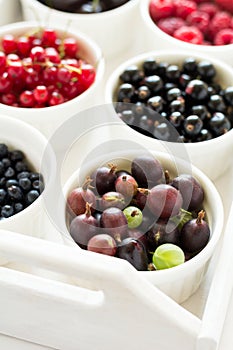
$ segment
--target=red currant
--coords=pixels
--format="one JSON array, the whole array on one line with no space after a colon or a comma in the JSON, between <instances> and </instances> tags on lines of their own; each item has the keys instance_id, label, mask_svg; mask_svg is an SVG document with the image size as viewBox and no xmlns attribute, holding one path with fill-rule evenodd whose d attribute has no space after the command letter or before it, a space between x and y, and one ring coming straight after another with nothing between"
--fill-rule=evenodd
<instances>
[{"instance_id":1,"label":"red currant","mask_svg":"<svg viewBox=\"0 0 233 350\"><path fill-rule=\"evenodd\" d=\"M49 100L49 105L52 106L58 105L64 103L65 100L62 94L58 92L54 91L56 92L54 92L51 94L51 98Z\"/></svg>"},{"instance_id":2,"label":"red currant","mask_svg":"<svg viewBox=\"0 0 233 350\"><path fill-rule=\"evenodd\" d=\"M58 81L60 81L62 83L68 83L71 79L71 71L64 67L60 67L62 68L58 69L57 73L57 77Z\"/></svg>"},{"instance_id":3,"label":"red currant","mask_svg":"<svg viewBox=\"0 0 233 350\"><path fill-rule=\"evenodd\" d=\"M45 28L42 35L42 42L44 46L53 47L54 47L57 39L57 35L55 30L51 28Z\"/></svg>"},{"instance_id":4,"label":"red currant","mask_svg":"<svg viewBox=\"0 0 233 350\"><path fill-rule=\"evenodd\" d=\"M86 89L92 85L95 79L95 70L93 66L89 64L85 63L81 66L81 74L79 78L79 79L82 83Z\"/></svg>"},{"instance_id":5,"label":"red currant","mask_svg":"<svg viewBox=\"0 0 233 350\"><path fill-rule=\"evenodd\" d=\"M24 72L24 68L21 61L11 61L8 63L8 67L7 70L9 75L12 79L21 78L23 76Z\"/></svg>"},{"instance_id":6,"label":"red currant","mask_svg":"<svg viewBox=\"0 0 233 350\"><path fill-rule=\"evenodd\" d=\"M17 44L15 39L13 35L9 34L8 34L4 35L4 36L2 40L2 46L5 53L7 54L16 52L17 48Z\"/></svg>"},{"instance_id":7,"label":"red currant","mask_svg":"<svg viewBox=\"0 0 233 350\"><path fill-rule=\"evenodd\" d=\"M33 62L45 62L45 50L40 46L36 46L32 48L30 52L30 58L31 58Z\"/></svg>"},{"instance_id":8,"label":"red currant","mask_svg":"<svg viewBox=\"0 0 233 350\"><path fill-rule=\"evenodd\" d=\"M19 53L22 57L26 57L29 53L31 49L31 44L29 38L25 36L22 36L18 38L17 44L17 48Z\"/></svg>"},{"instance_id":9,"label":"red currant","mask_svg":"<svg viewBox=\"0 0 233 350\"><path fill-rule=\"evenodd\" d=\"M46 85L50 85L55 83L57 80L57 76L58 68L54 66L50 67L46 67L43 72L43 79Z\"/></svg>"},{"instance_id":10,"label":"red currant","mask_svg":"<svg viewBox=\"0 0 233 350\"><path fill-rule=\"evenodd\" d=\"M12 89L13 84L12 81L9 76L8 72L4 72L0 78L0 93L9 93Z\"/></svg>"},{"instance_id":11,"label":"red currant","mask_svg":"<svg viewBox=\"0 0 233 350\"><path fill-rule=\"evenodd\" d=\"M65 55L71 58L75 58L78 50L78 46L77 41L73 38L68 37L63 40L63 44Z\"/></svg>"},{"instance_id":12,"label":"red currant","mask_svg":"<svg viewBox=\"0 0 233 350\"><path fill-rule=\"evenodd\" d=\"M37 71L32 68L28 68L26 72L25 82L29 89L33 89L38 85L40 81L40 77Z\"/></svg>"},{"instance_id":13,"label":"red currant","mask_svg":"<svg viewBox=\"0 0 233 350\"><path fill-rule=\"evenodd\" d=\"M22 107L34 107L35 101L34 97L33 92L29 90L24 90L26 91L23 91L20 95L19 99Z\"/></svg>"},{"instance_id":14,"label":"red currant","mask_svg":"<svg viewBox=\"0 0 233 350\"><path fill-rule=\"evenodd\" d=\"M36 102L40 103L44 103L47 102L49 95L48 91L46 86L42 85L40 85L36 87L33 91L33 95L36 101Z\"/></svg>"},{"instance_id":15,"label":"red currant","mask_svg":"<svg viewBox=\"0 0 233 350\"><path fill-rule=\"evenodd\" d=\"M45 58L49 60L49 61L57 64L60 63L61 60L58 52L55 48L51 47L47 47L49 48L45 48Z\"/></svg>"},{"instance_id":16,"label":"red currant","mask_svg":"<svg viewBox=\"0 0 233 350\"><path fill-rule=\"evenodd\" d=\"M3 94L1 100L2 103L8 105L12 106L16 101L16 96L12 93L6 93L8 94Z\"/></svg>"},{"instance_id":17,"label":"red currant","mask_svg":"<svg viewBox=\"0 0 233 350\"><path fill-rule=\"evenodd\" d=\"M0 73L4 73L2 72L4 71L6 66L6 60L7 62L6 57L6 56L4 52L0 51Z\"/></svg>"}]
</instances>

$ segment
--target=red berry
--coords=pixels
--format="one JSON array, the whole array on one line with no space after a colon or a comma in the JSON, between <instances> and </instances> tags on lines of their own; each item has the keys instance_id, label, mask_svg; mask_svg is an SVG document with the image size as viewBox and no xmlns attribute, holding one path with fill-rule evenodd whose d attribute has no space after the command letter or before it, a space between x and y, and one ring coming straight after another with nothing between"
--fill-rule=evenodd
<instances>
[{"instance_id":1,"label":"red berry","mask_svg":"<svg viewBox=\"0 0 233 350\"><path fill-rule=\"evenodd\" d=\"M23 56L24 57L26 57L29 53L31 49L31 44L28 38L29 37L24 36L20 36L22 37L19 37L17 43L17 47L19 54Z\"/></svg>"},{"instance_id":2,"label":"red berry","mask_svg":"<svg viewBox=\"0 0 233 350\"><path fill-rule=\"evenodd\" d=\"M16 102L16 96L12 93L6 93L8 94L3 94L1 98L1 102L4 104L13 106L12 105Z\"/></svg>"},{"instance_id":3,"label":"red berry","mask_svg":"<svg viewBox=\"0 0 233 350\"><path fill-rule=\"evenodd\" d=\"M75 58L78 50L78 46L77 41L73 38L72 38L69 37L64 39L63 44L66 57L67 56L71 58Z\"/></svg>"},{"instance_id":4,"label":"red berry","mask_svg":"<svg viewBox=\"0 0 233 350\"><path fill-rule=\"evenodd\" d=\"M209 15L206 13L202 11L198 11L197 9L197 11L193 11L186 19L188 24L192 26L196 26L201 32L206 33L209 25Z\"/></svg>"},{"instance_id":5,"label":"red berry","mask_svg":"<svg viewBox=\"0 0 233 350\"><path fill-rule=\"evenodd\" d=\"M199 10L208 14L211 19L219 10L219 8L216 4L209 2L205 2L203 3L198 6L198 10Z\"/></svg>"},{"instance_id":6,"label":"red berry","mask_svg":"<svg viewBox=\"0 0 233 350\"><path fill-rule=\"evenodd\" d=\"M150 15L153 21L155 22L158 20L162 18L166 18L170 16L173 16L174 12L174 5L172 0L151 0L150 4L149 5L149 9Z\"/></svg>"},{"instance_id":7,"label":"red berry","mask_svg":"<svg viewBox=\"0 0 233 350\"><path fill-rule=\"evenodd\" d=\"M172 34L179 28L185 25L185 21L181 18L175 17L168 17L170 18L160 19L157 24L160 29L166 33L170 35L174 35Z\"/></svg>"},{"instance_id":8,"label":"red berry","mask_svg":"<svg viewBox=\"0 0 233 350\"><path fill-rule=\"evenodd\" d=\"M7 70L9 75L12 79L21 78L23 77L24 72L24 68L21 61L10 61L8 64Z\"/></svg>"},{"instance_id":9,"label":"red berry","mask_svg":"<svg viewBox=\"0 0 233 350\"><path fill-rule=\"evenodd\" d=\"M16 52L17 48L17 44L15 39L13 35L9 34L7 34L3 36L2 42L2 46L5 53L7 54Z\"/></svg>"},{"instance_id":10,"label":"red berry","mask_svg":"<svg viewBox=\"0 0 233 350\"><path fill-rule=\"evenodd\" d=\"M7 55L7 60L10 61L20 61L20 59L18 55L13 53Z\"/></svg>"},{"instance_id":11,"label":"red berry","mask_svg":"<svg viewBox=\"0 0 233 350\"><path fill-rule=\"evenodd\" d=\"M40 85L36 87L33 91L33 95L36 101L36 102L40 103L44 103L48 100L49 94L46 86L42 85Z\"/></svg>"},{"instance_id":12,"label":"red berry","mask_svg":"<svg viewBox=\"0 0 233 350\"><path fill-rule=\"evenodd\" d=\"M58 105L62 103L64 103L65 100L64 99L63 95L58 92L54 91L56 92L54 92L51 94L51 98L49 100L49 105L52 106Z\"/></svg>"},{"instance_id":13,"label":"red berry","mask_svg":"<svg viewBox=\"0 0 233 350\"><path fill-rule=\"evenodd\" d=\"M8 73L6 72L4 72L0 77L0 93L7 93L11 91L12 90L12 86L13 84L11 79L10 78Z\"/></svg>"},{"instance_id":14,"label":"red berry","mask_svg":"<svg viewBox=\"0 0 233 350\"><path fill-rule=\"evenodd\" d=\"M6 56L4 52L2 51L0 51L0 74L1 72L2 74L5 69L6 65Z\"/></svg>"},{"instance_id":15,"label":"red berry","mask_svg":"<svg viewBox=\"0 0 233 350\"><path fill-rule=\"evenodd\" d=\"M38 85L40 81L40 77L37 71L32 68L28 68L26 72L25 81L25 82L29 89L33 89Z\"/></svg>"},{"instance_id":16,"label":"red berry","mask_svg":"<svg viewBox=\"0 0 233 350\"><path fill-rule=\"evenodd\" d=\"M217 45L224 45L233 44L233 29L227 28L228 29L223 29L218 32L214 38L214 44Z\"/></svg>"},{"instance_id":17,"label":"red berry","mask_svg":"<svg viewBox=\"0 0 233 350\"><path fill-rule=\"evenodd\" d=\"M230 28L231 24L231 15L226 12L220 11L222 12L219 12L214 16L210 22L209 29L209 34L211 38L213 38L217 32L218 34L218 32L223 29Z\"/></svg>"},{"instance_id":18,"label":"red berry","mask_svg":"<svg viewBox=\"0 0 233 350\"><path fill-rule=\"evenodd\" d=\"M80 62L75 58L70 58L68 59L63 59L61 60L61 64L65 66L65 65L72 66L78 68L80 67Z\"/></svg>"},{"instance_id":19,"label":"red berry","mask_svg":"<svg viewBox=\"0 0 233 350\"><path fill-rule=\"evenodd\" d=\"M33 94L33 92L28 90L24 90L26 91L23 91L20 95L19 99L22 107L34 107L35 101Z\"/></svg>"},{"instance_id":20,"label":"red berry","mask_svg":"<svg viewBox=\"0 0 233 350\"><path fill-rule=\"evenodd\" d=\"M57 77L58 81L60 81L62 83L68 83L71 79L71 73L67 68L61 67L62 68L58 69L57 73Z\"/></svg>"},{"instance_id":21,"label":"red berry","mask_svg":"<svg viewBox=\"0 0 233 350\"><path fill-rule=\"evenodd\" d=\"M189 26L183 26L175 31L174 34L174 38L190 43L195 44L202 44L203 42L203 36L200 30L197 28L193 26L187 27Z\"/></svg>"},{"instance_id":22,"label":"red berry","mask_svg":"<svg viewBox=\"0 0 233 350\"><path fill-rule=\"evenodd\" d=\"M224 8L224 9L228 11L232 14L233 14L233 4L232 0L215 0L217 4Z\"/></svg>"},{"instance_id":23,"label":"red berry","mask_svg":"<svg viewBox=\"0 0 233 350\"><path fill-rule=\"evenodd\" d=\"M54 84L57 80L57 76L58 68L54 66L50 67L46 67L43 71L43 79L46 85L50 85Z\"/></svg>"},{"instance_id":24,"label":"red berry","mask_svg":"<svg viewBox=\"0 0 233 350\"><path fill-rule=\"evenodd\" d=\"M184 19L193 12L197 10L197 5L194 1L190 0L176 0L174 1L175 5L175 12L177 17L180 17Z\"/></svg>"},{"instance_id":25,"label":"red berry","mask_svg":"<svg viewBox=\"0 0 233 350\"><path fill-rule=\"evenodd\" d=\"M45 50L40 46L36 46L32 48L30 52L30 58L31 58L33 62L45 62Z\"/></svg>"},{"instance_id":26,"label":"red berry","mask_svg":"<svg viewBox=\"0 0 233 350\"><path fill-rule=\"evenodd\" d=\"M92 85L95 80L95 75L96 75L94 67L90 64L84 63L81 67L81 75L79 76L79 80L84 86L86 90L91 85Z\"/></svg>"},{"instance_id":27,"label":"red berry","mask_svg":"<svg viewBox=\"0 0 233 350\"><path fill-rule=\"evenodd\" d=\"M45 48L45 55L46 59L47 59L51 62L56 63L60 63L60 57L58 52L55 48L51 47L47 47L49 48Z\"/></svg>"},{"instance_id":28,"label":"red berry","mask_svg":"<svg viewBox=\"0 0 233 350\"><path fill-rule=\"evenodd\" d=\"M55 44L55 43L57 39L57 34L55 30L51 28L45 28L42 34L42 42L44 46L53 46L54 48Z\"/></svg>"}]
</instances>

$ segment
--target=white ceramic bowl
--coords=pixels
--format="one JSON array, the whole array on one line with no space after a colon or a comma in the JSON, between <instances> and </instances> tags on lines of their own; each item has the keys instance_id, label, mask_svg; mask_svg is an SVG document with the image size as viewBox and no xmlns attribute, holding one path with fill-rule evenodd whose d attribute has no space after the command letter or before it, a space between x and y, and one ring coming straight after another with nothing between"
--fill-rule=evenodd
<instances>
[{"instance_id":1,"label":"white ceramic bowl","mask_svg":"<svg viewBox=\"0 0 233 350\"><path fill-rule=\"evenodd\" d=\"M205 196L203 206L206 212L211 232L211 237L205 248L196 256L183 264L170 269L157 271L144 271L139 273L173 299L180 303L187 299L198 288L207 269L209 261L215 250L221 234L223 223L223 209L221 199L213 183L198 169L189 163L179 159L170 154L152 151L148 151L161 162L164 169L168 169L172 178L177 174L188 173L192 174L201 184L204 190ZM106 164L110 161L117 165L119 169L129 169L130 163L140 153L145 154L145 150L141 149L118 151L110 153L102 154L89 161L85 161L81 167L69 178L63 189L63 199L60 208L58 221L66 244L77 246L77 250L81 249L73 240L70 235L67 227L66 198L71 191L82 183L84 178L92 173L91 172L99 166ZM93 265L95 262L96 253L93 253Z\"/></svg>"},{"instance_id":2,"label":"white ceramic bowl","mask_svg":"<svg viewBox=\"0 0 233 350\"><path fill-rule=\"evenodd\" d=\"M20 149L25 155L26 159L34 171L42 174L43 176L45 187L41 195L29 206L22 211L6 219L0 221L0 228L36 237L42 237L46 236L46 221L47 223L46 213L43 206L43 199L49 190L50 186L54 182L54 178L56 169L56 163L54 151L49 146L46 138L41 133L31 126L23 122L1 114L0 119L1 128L0 129L0 143L4 143L8 146L10 150Z\"/></svg>"},{"instance_id":3,"label":"white ceramic bowl","mask_svg":"<svg viewBox=\"0 0 233 350\"><path fill-rule=\"evenodd\" d=\"M115 118L122 126L121 133L124 133L127 138L135 139L150 148L155 148L161 151L165 151L172 148L173 152L180 157L185 159L189 158L191 162L208 175L213 180L217 179L230 166L232 159L231 153L233 145L233 129L221 136L207 141L194 143L178 143L159 141L135 131L129 127L117 117ZM143 61L149 57L153 57L159 62L167 62L170 64L181 64L185 58L193 56L198 61L202 60L207 60L213 63L217 71L216 80L217 82L221 83L222 87L233 86L233 69L228 65L218 60L216 60L207 56L192 52L182 51L175 53L171 50L166 50L162 51L150 51L134 57L126 61L116 68L109 78L106 84L105 95L105 100L107 104L117 101L115 96L117 88L119 85L119 75L129 66L135 64L140 67Z\"/></svg>"},{"instance_id":4,"label":"white ceramic bowl","mask_svg":"<svg viewBox=\"0 0 233 350\"><path fill-rule=\"evenodd\" d=\"M152 20L149 11L149 6L150 0L144 0L140 2L140 11L142 23L143 23L144 37L143 45L145 50L168 49L174 49L176 53L180 50L185 50L189 53L193 52L197 52L201 54L207 54L210 58L214 57L232 65L233 44L227 45L216 46L202 45L197 45L189 43L176 39L162 31Z\"/></svg>"},{"instance_id":5,"label":"white ceramic bowl","mask_svg":"<svg viewBox=\"0 0 233 350\"><path fill-rule=\"evenodd\" d=\"M103 51L104 55L111 56L118 54L127 50L128 46L132 46L132 40L134 33L134 31L131 20L135 21L139 16L139 0L131 0L123 5L115 9L101 13L93 14L84 14L68 13L56 10L42 4L35 0L21 0L23 12L23 18L26 20L38 20L42 23L53 25L59 25L65 28L75 28L76 30L80 30L92 37L99 45Z\"/></svg>"},{"instance_id":6,"label":"white ceramic bowl","mask_svg":"<svg viewBox=\"0 0 233 350\"><path fill-rule=\"evenodd\" d=\"M65 28L63 33L62 25L53 28L60 34L64 36L64 32L78 41L80 48L79 53L81 58L84 58L96 68L96 77L94 82L85 92L73 99L59 105L50 107L40 108L21 108L9 106L4 104L0 104L1 112L5 114L26 122L37 128L48 137L50 137L58 127L70 117L80 111L86 109L90 104L90 100L93 105L98 102L99 85L101 84L104 72L104 60L100 49L90 38L80 32L71 30L67 32ZM24 34L34 29L38 29L38 23L32 22L19 22L0 27L0 38L4 35L10 33L17 36Z\"/></svg>"}]
</instances>

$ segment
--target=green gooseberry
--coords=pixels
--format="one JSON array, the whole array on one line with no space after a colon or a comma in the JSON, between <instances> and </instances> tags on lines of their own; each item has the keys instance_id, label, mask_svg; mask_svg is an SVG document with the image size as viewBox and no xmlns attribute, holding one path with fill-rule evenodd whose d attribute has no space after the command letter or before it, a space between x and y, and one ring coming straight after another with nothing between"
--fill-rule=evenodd
<instances>
[{"instance_id":1,"label":"green gooseberry","mask_svg":"<svg viewBox=\"0 0 233 350\"><path fill-rule=\"evenodd\" d=\"M136 228L142 223L143 216L142 211L138 208L134 206L129 206L124 209L123 212L126 218L128 223L128 227L131 229Z\"/></svg>"},{"instance_id":2,"label":"green gooseberry","mask_svg":"<svg viewBox=\"0 0 233 350\"><path fill-rule=\"evenodd\" d=\"M184 263L185 259L184 253L182 249L178 246L174 244L168 243L159 246L155 251L152 258L153 263L156 269L158 270L171 268Z\"/></svg>"}]
</instances>

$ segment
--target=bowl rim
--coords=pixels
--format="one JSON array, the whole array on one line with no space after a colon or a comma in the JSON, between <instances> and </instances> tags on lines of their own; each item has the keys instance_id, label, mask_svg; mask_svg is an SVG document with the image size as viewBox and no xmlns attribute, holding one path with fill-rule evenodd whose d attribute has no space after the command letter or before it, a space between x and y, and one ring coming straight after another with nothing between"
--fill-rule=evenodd
<instances>
[{"instance_id":1,"label":"bowl rim","mask_svg":"<svg viewBox=\"0 0 233 350\"><path fill-rule=\"evenodd\" d=\"M169 50L167 49L165 50L154 50L141 53L126 60L118 65L111 73L108 77L106 82L104 94L105 102L106 104L118 103L113 101L114 88L117 86L117 81L119 81L119 77L125 68L131 65L136 64L134 65L141 64L147 57L153 57L156 59L164 60L168 57L174 57L174 64L176 64L176 60L188 57L193 57L200 60L205 60L209 61L214 64L217 69L220 68L226 71L229 76L232 76L232 87L233 85L233 69L230 65L215 58L210 57L205 53L191 52L187 54L187 51L183 50L179 50L179 52L174 53L173 49ZM186 147L191 148L189 149L195 148L194 149L201 145L205 144L206 146L210 146L214 143L222 141L223 138L233 143L233 139L232 135L233 131L233 126L229 131L224 134L209 140L193 143L185 143ZM124 125L132 130L136 134L147 139L151 138L136 131L129 127L126 123L122 121L118 118L120 125ZM116 117L117 114L112 107ZM174 143L177 145L179 143ZM156 141L156 139L153 140Z\"/></svg>"},{"instance_id":2,"label":"bowl rim","mask_svg":"<svg viewBox=\"0 0 233 350\"><path fill-rule=\"evenodd\" d=\"M220 238L223 229L224 215L222 200L213 182L199 169L195 166L191 164L191 168L193 176L198 179L205 188L204 190L208 192L209 197L208 202L211 203L212 210L217 214L217 219L215 219L215 227L211 234L211 238L203 250L191 259L182 264L169 269L154 271L139 271L143 276L153 282L160 283L171 281L179 274L185 274L188 269L196 270L203 265L210 258L214 251ZM66 222L66 201L68 193L78 185L78 175L80 171L79 167L68 179L65 183L62 189L64 203L62 203L62 214L64 219L62 223L64 230L65 242L70 245L75 246L79 249L81 249L73 240L70 235ZM169 154L151 149L147 149L147 151L163 163L163 160L167 161L170 159ZM91 169L98 164L107 163L106 156L107 155L96 158L92 163ZM136 156L134 151L121 151L118 156L126 156L132 159ZM176 157L174 163L182 167L187 167L188 162L180 158ZM145 153L144 149L141 154ZM137 150L137 155L140 154ZM109 156L111 159L111 154ZM208 218L208 211L207 216Z\"/></svg>"},{"instance_id":3,"label":"bowl rim","mask_svg":"<svg viewBox=\"0 0 233 350\"><path fill-rule=\"evenodd\" d=\"M208 52L213 54L217 51L218 52L227 53L228 51L232 51L233 47L233 44L225 45L199 45L191 43L186 42L175 38L161 30L152 19L149 13L149 4L151 0L143 0L140 4L140 10L141 16L145 23L145 25L153 31L158 35L161 35L161 40L165 39L171 43L171 44L175 44L179 43L182 47L184 49L190 49L197 50L197 49L201 52Z\"/></svg>"}]
</instances>

